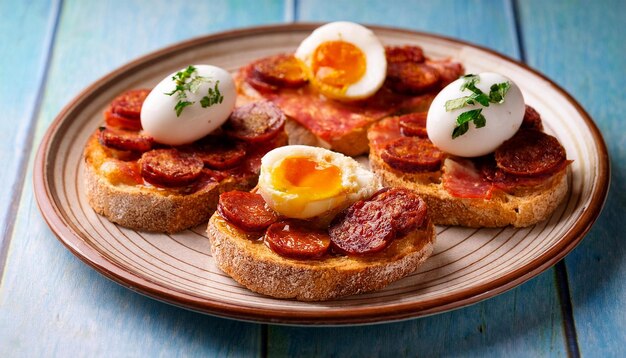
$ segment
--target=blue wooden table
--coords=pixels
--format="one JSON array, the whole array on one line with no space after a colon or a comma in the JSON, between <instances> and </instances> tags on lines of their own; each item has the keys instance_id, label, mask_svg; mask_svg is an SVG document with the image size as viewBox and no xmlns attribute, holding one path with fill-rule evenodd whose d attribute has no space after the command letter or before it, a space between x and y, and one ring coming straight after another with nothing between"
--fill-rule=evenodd
<instances>
[{"instance_id":1,"label":"blue wooden table","mask_svg":"<svg viewBox=\"0 0 626 358\"><path fill-rule=\"evenodd\" d=\"M625 127L626 43L626 1L506 1L355 1L341 0L157 1L101 0L15 1L1 0L0 5L0 107L3 113L0 123L0 221L3 228L0 246L0 357L47 356L380 356L561 356L582 354L588 356L626 356L626 237L624 226L626 203L626 131ZM181 40L230 29L265 24L304 21L331 21L340 19L412 29L447 35L485 46L531 65L570 92L593 117L605 138L611 156L612 183L605 209L583 242L561 263L513 290L469 307L420 319L370 326L323 328L278 326L240 322L198 314L149 299L111 282L80 261L59 243L40 215L33 196L32 175L34 154L47 128L61 108L90 83L133 58Z\"/></svg>"}]
</instances>

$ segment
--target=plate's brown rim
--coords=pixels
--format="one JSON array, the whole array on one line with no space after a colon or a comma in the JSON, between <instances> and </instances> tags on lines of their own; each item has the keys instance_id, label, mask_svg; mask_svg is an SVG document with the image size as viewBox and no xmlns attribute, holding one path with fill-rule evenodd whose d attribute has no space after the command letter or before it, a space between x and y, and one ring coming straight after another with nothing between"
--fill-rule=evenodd
<instances>
[{"instance_id":1,"label":"plate's brown rim","mask_svg":"<svg viewBox=\"0 0 626 358\"><path fill-rule=\"evenodd\" d=\"M291 310L267 310L210 300L156 284L146 277L130 273L121 266L110 261L82 239L62 217L50 193L47 178L50 145L67 117L80 110L83 106L102 92L104 87L113 83L122 75L140 66L148 66L166 55L172 55L211 43L258 34L282 33L292 31L311 31L322 23L294 23L262 26L238 29L200 37L174 44L136 59L102 77L77 95L57 116L45 133L36 155L33 175L35 198L45 220L60 241L77 257L102 274L125 287L153 298L192 310L229 318L268 323L334 325L384 322L424 316L466 306L496 295L515 287L544 271L559 261L579 243L598 217L607 197L610 179L610 162L607 148L601 133L589 115L573 97L550 79L525 64L487 48L464 41L430 33L375 25L367 26L376 31L387 31L428 37L478 49L494 55L519 66L545 80L574 106L584 120L598 149L598 160L597 179L593 187L589 205L582 210L581 216L556 245L525 266L496 279L472 288L463 290L445 297L431 299L416 303L403 303L379 307L351 308L339 311L295 312Z\"/></svg>"}]
</instances>

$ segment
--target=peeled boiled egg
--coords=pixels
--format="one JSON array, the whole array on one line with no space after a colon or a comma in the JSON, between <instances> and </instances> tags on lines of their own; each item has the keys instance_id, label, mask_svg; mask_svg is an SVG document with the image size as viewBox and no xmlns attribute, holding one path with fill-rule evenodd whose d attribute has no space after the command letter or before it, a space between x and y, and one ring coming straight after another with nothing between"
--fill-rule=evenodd
<instances>
[{"instance_id":1,"label":"peeled boiled egg","mask_svg":"<svg viewBox=\"0 0 626 358\"><path fill-rule=\"evenodd\" d=\"M375 93L382 85L385 79L387 65L384 47L372 31L356 23L342 21L329 23L314 30L300 45L294 55L300 61L311 84L323 94L328 97L340 100L352 100L365 98Z\"/></svg>"},{"instance_id":2,"label":"peeled boiled egg","mask_svg":"<svg viewBox=\"0 0 626 358\"><path fill-rule=\"evenodd\" d=\"M265 200L269 207L286 217L301 219L307 219L322 215L336 209L341 209L360 199L370 197L375 191L379 189L379 185L373 174L359 165L354 159L326 149L301 145L293 145L277 148L267 153L261 160L261 170L258 185L258 192Z\"/></svg>"},{"instance_id":3,"label":"peeled boiled egg","mask_svg":"<svg viewBox=\"0 0 626 358\"><path fill-rule=\"evenodd\" d=\"M498 73L479 73L475 87L488 96L492 85L508 82L510 86L505 95L502 103L489 103L488 107L477 103L446 112L446 102L470 95L474 93L468 89L460 89L467 79L462 77L445 87L434 99L429 109L427 119L427 131L429 139L440 149L451 154L464 157L475 157L485 155L492 152L505 141L513 136L518 130L522 122L525 110L524 98L518 86L510 79ZM457 125L457 119L462 113L482 108L481 114L485 117L485 127L477 128L473 121L469 123L467 132L453 139L452 133Z\"/></svg>"},{"instance_id":4,"label":"peeled boiled egg","mask_svg":"<svg viewBox=\"0 0 626 358\"><path fill-rule=\"evenodd\" d=\"M235 84L230 73L219 67L208 65L193 65L168 76L155 86L144 101L141 112L141 122L144 132L154 138L155 142L171 145L180 145L190 143L207 135L223 124L227 119L235 106L236 96ZM177 81L179 85L183 83L188 84L187 89L176 91ZM177 111L176 106L182 101L190 103ZM190 74L182 82L179 74ZM190 67L196 70L191 72Z\"/></svg>"}]
</instances>

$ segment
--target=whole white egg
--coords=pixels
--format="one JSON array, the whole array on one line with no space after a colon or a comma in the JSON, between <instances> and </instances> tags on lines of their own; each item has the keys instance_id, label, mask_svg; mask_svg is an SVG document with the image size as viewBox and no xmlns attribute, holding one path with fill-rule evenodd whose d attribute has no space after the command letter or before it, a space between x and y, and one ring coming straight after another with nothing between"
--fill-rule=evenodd
<instances>
[{"instance_id":1,"label":"whole white egg","mask_svg":"<svg viewBox=\"0 0 626 358\"><path fill-rule=\"evenodd\" d=\"M485 155L492 152L505 141L513 136L518 130L522 122L525 110L524 98L520 89L512 80L500 74L487 72L479 74L479 81L475 86L488 96L492 85L501 83L508 82L510 87L504 97L503 103L489 103L488 108L478 103L449 111L446 111L445 105L447 101L473 94L469 89L460 90L466 79L461 78L446 86L434 99L429 109L427 119L427 131L429 139L441 150L454 155L465 157L475 157ZM482 108L482 114L486 120L485 126L481 128L476 128L473 122L469 122L469 128L467 132L453 139L452 133L457 125L457 118L462 112Z\"/></svg>"},{"instance_id":2,"label":"whole white egg","mask_svg":"<svg viewBox=\"0 0 626 358\"><path fill-rule=\"evenodd\" d=\"M326 24L314 30L306 39L302 41L295 53L295 57L300 60L312 85L328 97L341 100L352 100L365 98L375 93L382 85L386 76L387 64L383 45L372 31L361 25L352 22L340 21Z\"/></svg>"},{"instance_id":3,"label":"whole white egg","mask_svg":"<svg viewBox=\"0 0 626 358\"><path fill-rule=\"evenodd\" d=\"M185 71L186 69L170 74L155 86L144 101L141 112L141 121L144 132L159 143L171 145L180 145L190 143L209 134L222 125L228 118L234 108L236 99L236 88L231 75L223 69L212 65L192 65L196 69L186 81L188 83L199 76L203 78L196 80L197 87L185 91L186 98L181 100L192 103L183 108L178 115L175 107L181 99L177 95L180 91L171 95L167 95L176 89L176 82L174 78L177 74ZM202 98L211 97L209 92L213 91L213 98L217 98L215 93L216 85L222 97L222 101L202 107Z\"/></svg>"}]
</instances>

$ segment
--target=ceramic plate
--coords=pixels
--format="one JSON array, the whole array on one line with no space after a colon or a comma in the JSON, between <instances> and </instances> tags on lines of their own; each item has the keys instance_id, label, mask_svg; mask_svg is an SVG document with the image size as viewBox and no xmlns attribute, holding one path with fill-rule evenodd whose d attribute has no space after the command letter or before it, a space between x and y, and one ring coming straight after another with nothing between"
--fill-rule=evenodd
<instances>
[{"instance_id":1,"label":"ceramic plate","mask_svg":"<svg viewBox=\"0 0 626 358\"><path fill-rule=\"evenodd\" d=\"M83 146L88 137L103 121L102 112L115 96L127 89L153 86L165 76L192 63L209 63L234 71L253 60L267 55L292 51L318 24L294 24L282 26L262 27L228 32L187 41L140 58L111 73L90 86L64 108L48 130L38 152L34 174L36 196L40 209L51 228L66 247L83 261L111 279L126 287L159 300L197 311L232 318L273 323L304 324L349 324L391 321L441 312L471 304L511 289L554 265L578 244L599 214L605 199L609 182L608 154L601 135L591 119L574 99L547 78L521 64L489 50L459 41L423 33L379 27L371 27L385 44L416 44L423 47L427 55L434 58L452 57L464 63L468 72L496 71L507 75L521 87L527 103L535 107L543 118L546 131L557 136L573 160L569 177L570 190L563 204L545 221L527 228L472 229L457 227L437 227L438 237L434 253L418 271L378 292L319 303L309 303L275 299L255 294L236 283L217 268L211 255L204 225L173 235L138 232L114 225L92 211L86 201L81 174Z\"/></svg>"}]
</instances>

